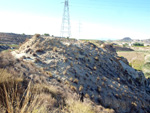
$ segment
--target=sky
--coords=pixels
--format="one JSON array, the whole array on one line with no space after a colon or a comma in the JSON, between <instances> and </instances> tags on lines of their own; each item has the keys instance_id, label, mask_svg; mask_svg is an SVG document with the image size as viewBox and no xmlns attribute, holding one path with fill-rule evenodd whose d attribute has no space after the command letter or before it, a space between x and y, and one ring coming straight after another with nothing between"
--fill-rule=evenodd
<instances>
[{"instance_id":1,"label":"sky","mask_svg":"<svg viewBox=\"0 0 150 113\"><path fill-rule=\"evenodd\" d=\"M150 39L150 0L81 0L69 0L69 8L71 28L71 37L79 39L95 39L104 40L111 39L109 40L117 39L121 39L125 37L129 37L133 39ZM48 33L55 36L60 36L60 33L63 13L64 5L64 0L0 0L0 32L6 32L32 34L38 33L41 34Z\"/></svg>"}]
</instances>

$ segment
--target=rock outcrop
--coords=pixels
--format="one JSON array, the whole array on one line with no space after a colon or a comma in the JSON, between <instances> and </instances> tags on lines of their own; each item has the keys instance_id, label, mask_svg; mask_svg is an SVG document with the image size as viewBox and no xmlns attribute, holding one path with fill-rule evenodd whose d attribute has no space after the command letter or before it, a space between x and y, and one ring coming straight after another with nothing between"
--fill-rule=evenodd
<instances>
[{"instance_id":1,"label":"rock outcrop","mask_svg":"<svg viewBox=\"0 0 150 113\"><path fill-rule=\"evenodd\" d=\"M86 42L84 43L80 41L68 39L61 38L47 37L34 36L34 37L20 47L18 51L11 52L16 58L20 59L20 58L27 62L33 62L39 67L46 71L50 72L50 76L46 80L55 79L60 82L68 85L70 89L79 94L82 93L84 94L84 98L88 98L92 100L92 101L105 107L114 109L118 113L146 113L150 112L150 86L148 80L144 76L142 72L137 71L128 65L128 62L124 58L120 58L117 54L112 54L106 50L102 48L100 48L95 45L91 43Z\"/></svg>"}]
</instances>

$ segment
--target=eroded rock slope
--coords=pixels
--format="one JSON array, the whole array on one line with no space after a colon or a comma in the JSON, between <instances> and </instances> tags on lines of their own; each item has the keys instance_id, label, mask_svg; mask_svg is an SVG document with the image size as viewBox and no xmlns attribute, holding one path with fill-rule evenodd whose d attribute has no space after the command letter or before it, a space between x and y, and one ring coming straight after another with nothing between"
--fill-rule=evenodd
<instances>
[{"instance_id":1,"label":"eroded rock slope","mask_svg":"<svg viewBox=\"0 0 150 113\"><path fill-rule=\"evenodd\" d=\"M91 43L85 42L85 43L75 40L59 38L34 36L34 37L20 47L18 51L11 52L15 57L19 59L20 58L27 62L34 62L37 66L50 73L50 76L46 79L55 79L63 83L68 85L72 90L78 93L82 92L85 98L89 98L96 103L112 109L119 113L124 113L128 112L133 113L143 113L150 112L150 87L149 83L144 76L142 72L139 72L129 66L127 61L123 58L118 57L116 54L112 54L103 48L99 48L95 45Z\"/></svg>"}]
</instances>

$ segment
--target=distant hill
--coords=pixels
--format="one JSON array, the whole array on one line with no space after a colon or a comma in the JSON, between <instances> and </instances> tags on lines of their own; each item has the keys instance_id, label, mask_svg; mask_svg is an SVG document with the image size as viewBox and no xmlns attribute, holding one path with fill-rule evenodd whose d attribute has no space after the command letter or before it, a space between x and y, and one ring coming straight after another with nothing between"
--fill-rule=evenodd
<instances>
[{"instance_id":1,"label":"distant hill","mask_svg":"<svg viewBox=\"0 0 150 113\"><path fill-rule=\"evenodd\" d=\"M20 34L10 33L4 33L0 32L0 44L16 44L23 43L27 38L31 38L31 35Z\"/></svg>"},{"instance_id":2,"label":"distant hill","mask_svg":"<svg viewBox=\"0 0 150 113\"><path fill-rule=\"evenodd\" d=\"M125 42L129 42L133 41L130 37L126 37L120 40L119 41Z\"/></svg>"}]
</instances>

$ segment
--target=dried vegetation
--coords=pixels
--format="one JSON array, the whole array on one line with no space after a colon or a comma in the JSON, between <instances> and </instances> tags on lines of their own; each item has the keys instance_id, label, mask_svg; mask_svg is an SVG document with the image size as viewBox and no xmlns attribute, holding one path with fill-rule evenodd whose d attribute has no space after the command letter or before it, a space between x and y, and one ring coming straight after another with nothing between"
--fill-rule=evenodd
<instances>
[{"instance_id":1,"label":"dried vegetation","mask_svg":"<svg viewBox=\"0 0 150 113\"><path fill-rule=\"evenodd\" d=\"M13 58L10 53L1 53L0 56L0 62L1 60L0 67L0 109L1 113L53 113L97 113L100 111L95 108L98 108L94 106L89 103L85 102L84 103L80 102L77 98L79 96L72 97L72 94L66 94L66 92L59 89L58 87L54 85L50 85L45 83L37 82L31 78L30 79L26 78L26 75L28 75L32 73L36 74L38 70L40 72L39 73L47 75L46 77L52 77L52 76L51 72L44 71L43 69L33 69L34 65L30 62L28 65L24 62ZM77 90L75 86L70 86L72 91L73 90ZM78 83L78 79L74 79L73 83ZM30 71L28 66L33 66L32 69L34 70ZM80 90L84 89L81 85ZM21 72L20 72L16 69L19 68ZM22 73L26 73L25 75ZM28 74L27 72L28 69Z\"/></svg>"}]
</instances>

